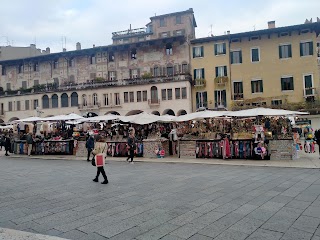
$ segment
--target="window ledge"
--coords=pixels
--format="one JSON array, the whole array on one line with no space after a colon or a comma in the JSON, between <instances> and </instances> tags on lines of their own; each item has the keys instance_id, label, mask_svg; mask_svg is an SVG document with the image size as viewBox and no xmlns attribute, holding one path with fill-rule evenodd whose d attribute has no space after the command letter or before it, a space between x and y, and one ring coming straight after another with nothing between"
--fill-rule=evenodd
<instances>
[{"instance_id":1,"label":"window ledge","mask_svg":"<svg viewBox=\"0 0 320 240\"><path fill-rule=\"evenodd\" d=\"M292 57L287 57L289 58L280 58L281 61L284 61L292 59Z\"/></svg>"},{"instance_id":2,"label":"window ledge","mask_svg":"<svg viewBox=\"0 0 320 240\"><path fill-rule=\"evenodd\" d=\"M216 54L215 56L217 57L222 56L226 56L226 54Z\"/></svg>"},{"instance_id":3,"label":"window ledge","mask_svg":"<svg viewBox=\"0 0 320 240\"><path fill-rule=\"evenodd\" d=\"M257 94L263 94L263 92L256 92L251 94L253 94L257 95L255 94L259 95Z\"/></svg>"},{"instance_id":4,"label":"window ledge","mask_svg":"<svg viewBox=\"0 0 320 240\"><path fill-rule=\"evenodd\" d=\"M281 92L294 92L294 90L281 90Z\"/></svg>"},{"instance_id":5,"label":"window ledge","mask_svg":"<svg viewBox=\"0 0 320 240\"><path fill-rule=\"evenodd\" d=\"M241 65L243 63L233 63L230 65Z\"/></svg>"},{"instance_id":6,"label":"window ledge","mask_svg":"<svg viewBox=\"0 0 320 240\"><path fill-rule=\"evenodd\" d=\"M256 64L260 63L260 61L251 61L251 63Z\"/></svg>"},{"instance_id":7,"label":"window ledge","mask_svg":"<svg viewBox=\"0 0 320 240\"><path fill-rule=\"evenodd\" d=\"M193 59L201 59L205 57L203 57L193 57Z\"/></svg>"}]
</instances>

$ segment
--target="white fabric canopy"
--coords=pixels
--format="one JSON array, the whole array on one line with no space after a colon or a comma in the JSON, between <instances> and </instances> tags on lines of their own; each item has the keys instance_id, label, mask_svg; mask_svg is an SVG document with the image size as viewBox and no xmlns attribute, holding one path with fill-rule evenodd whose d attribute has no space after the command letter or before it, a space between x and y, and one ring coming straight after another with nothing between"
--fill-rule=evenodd
<instances>
[{"instance_id":1,"label":"white fabric canopy","mask_svg":"<svg viewBox=\"0 0 320 240\"><path fill-rule=\"evenodd\" d=\"M152 114L144 112L142 112L142 113L134 115L126 116L120 116L119 119L120 120L124 122L128 122L142 125L147 124L148 124L162 120L163 119L159 116Z\"/></svg>"},{"instance_id":2,"label":"white fabric canopy","mask_svg":"<svg viewBox=\"0 0 320 240\"><path fill-rule=\"evenodd\" d=\"M310 113L304 112L292 111L280 109L276 109L264 108L260 107L260 108L249 109L236 111L230 112L225 115L227 116L240 117L244 117L263 116L280 116L299 115L303 115L308 114Z\"/></svg>"},{"instance_id":3,"label":"white fabric canopy","mask_svg":"<svg viewBox=\"0 0 320 240\"><path fill-rule=\"evenodd\" d=\"M12 129L13 127L13 125L8 125L4 126L0 126L0 129Z\"/></svg>"},{"instance_id":4,"label":"white fabric canopy","mask_svg":"<svg viewBox=\"0 0 320 240\"><path fill-rule=\"evenodd\" d=\"M36 117L28 117L28 118L16 120L16 122L31 122L40 121L44 118Z\"/></svg>"},{"instance_id":5,"label":"white fabric canopy","mask_svg":"<svg viewBox=\"0 0 320 240\"><path fill-rule=\"evenodd\" d=\"M73 113L65 115L59 115L51 117L44 118L41 120L46 121L63 121L74 120L83 119L85 118L77 114Z\"/></svg>"},{"instance_id":6,"label":"white fabric canopy","mask_svg":"<svg viewBox=\"0 0 320 240\"><path fill-rule=\"evenodd\" d=\"M179 122L194 120L199 119L211 118L224 116L230 112L224 111L218 111L204 110L206 111L201 111L188 114L179 116L174 119L174 121Z\"/></svg>"},{"instance_id":7,"label":"white fabric canopy","mask_svg":"<svg viewBox=\"0 0 320 240\"><path fill-rule=\"evenodd\" d=\"M120 115L108 114L106 115L99 116L88 118L84 118L78 121L83 122L99 122L113 120L119 120Z\"/></svg>"}]
</instances>

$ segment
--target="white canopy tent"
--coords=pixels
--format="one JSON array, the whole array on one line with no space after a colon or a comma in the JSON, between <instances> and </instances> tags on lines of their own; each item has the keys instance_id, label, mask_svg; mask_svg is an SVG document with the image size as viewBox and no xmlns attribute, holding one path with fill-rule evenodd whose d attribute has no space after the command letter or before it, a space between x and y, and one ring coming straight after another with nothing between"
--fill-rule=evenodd
<instances>
[{"instance_id":1,"label":"white canopy tent","mask_svg":"<svg viewBox=\"0 0 320 240\"><path fill-rule=\"evenodd\" d=\"M182 122L187 121L201 119L209 118L220 117L227 115L230 112L224 111L218 111L204 110L206 111L201 111L188 114L176 117L174 120L174 121L178 122Z\"/></svg>"},{"instance_id":2,"label":"white canopy tent","mask_svg":"<svg viewBox=\"0 0 320 240\"><path fill-rule=\"evenodd\" d=\"M244 110L234 111L227 113L226 116L235 117L245 117L264 116L286 116L301 115L305 115L310 113L304 112L292 111L280 109L275 109L265 108L259 107L261 108L248 109Z\"/></svg>"},{"instance_id":3,"label":"white canopy tent","mask_svg":"<svg viewBox=\"0 0 320 240\"><path fill-rule=\"evenodd\" d=\"M142 112L142 113L134 115L126 116L119 116L119 120L123 122L128 122L136 124L145 125L143 124L148 124L159 121L164 120L165 120L165 118L161 118L160 116L144 112Z\"/></svg>"},{"instance_id":4,"label":"white canopy tent","mask_svg":"<svg viewBox=\"0 0 320 240\"><path fill-rule=\"evenodd\" d=\"M43 118L40 120L45 121L61 121L76 120L83 119L85 118L79 115L74 113L70 113L72 114L63 115L59 115L51 117Z\"/></svg>"},{"instance_id":5,"label":"white canopy tent","mask_svg":"<svg viewBox=\"0 0 320 240\"><path fill-rule=\"evenodd\" d=\"M43 118L37 117L29 117L27 118L16 120L16 122L31 122L42 121Z\"/></svg>"},{"instance_id":6,"label":"white canopy tent","mask_svg":"<svg viewBox=\"0 0 320 240\"><path fill-rule=\"evenodd\" d=\"M99 116L88 118L83 118L78 121L80 122L100 122L112 120L119 120L120 115L108 114L106 115Z\"/></svg>"}]
</instances>

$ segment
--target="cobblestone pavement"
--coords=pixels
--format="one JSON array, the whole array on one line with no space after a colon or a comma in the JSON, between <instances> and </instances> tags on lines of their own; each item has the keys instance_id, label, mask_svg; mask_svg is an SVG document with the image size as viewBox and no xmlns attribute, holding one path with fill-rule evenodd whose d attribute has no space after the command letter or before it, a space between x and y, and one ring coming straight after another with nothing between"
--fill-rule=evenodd
<instances>
[{"instance_id":1,"label":"cobblestone pavement","mask_svg":"<svg viewBox=\"0 0 320 240\"><path fill-rule=\"evenodd\" d=\"M238 240L245 239L251 240L255 239L274 240L280 239L297 240L305 239L320 240L320 169L262 167L173 163L157 163L139 162L134 164L112 161L106 167L110 182L107 186L92 181L96 169L85 161L50 160L0 157L0 227L78 240L123 239L131 239L142 240L149 239L178 240L182 239L199 240L215 239L224 240L234 239Z\"/></svg>"}]
</instances>

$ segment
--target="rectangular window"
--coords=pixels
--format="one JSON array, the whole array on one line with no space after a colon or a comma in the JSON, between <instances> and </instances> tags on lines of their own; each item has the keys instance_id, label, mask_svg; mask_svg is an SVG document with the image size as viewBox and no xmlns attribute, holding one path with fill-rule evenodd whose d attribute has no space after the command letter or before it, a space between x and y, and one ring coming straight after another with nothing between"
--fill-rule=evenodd
<instances>
[{"instance_id":1,"label":"rectangular window","mask_svg":"<svg viewBox=\"0 0 320 240\"><path fill-rule=\"evenodd\" d=\"M272 106L277 106L282 105L282 100L272 100L271 103Z\"/></svg>"},{"instance_id":2,"label":"rectangular window","mask_svg":"<svg viewBox=\"0 0 320 240\"><path fill-rule=\"evenodd\" d=\"M37 108L39 105L38 99L35 99L33 102L33 109L37 109Z\"/></svg>"},{"instance_id":3,"label":"rectangular window","mask_svg":"<svg viewBox=\"0 0 320 240\"><path fill-rule=\"evenodd\" d=\"M216 56L218 55L222 55L226 54L226 43L215 43L214 46L214 52Z\"/></svg>"},{"instance_id":4,"label":"rectangular window","mask_svg":"<svg viewBox=\"0 0 320 240\"><path fill-rule=\"evenodd\" d=\"M182 73L189 73L189 69L188 64L182 64Z\"/></svg>"},{"instance_id":5,"label":"rectangular window","mask_svg":"<svg viewBox=\"0 0 320 240\"><path fill-rule=\"evenodd\" d=\"M110 52L108 56L109 63L110 62L114 62L115 60L115 56L113 52Z\"/></svg>"},{"instance_id":6,"label":"rectangular window","mask_svg":"<svg viewBox=\"0 0 320 240\"><path fill-rule=\"evenodd\" d=\"M115 80L116 80L116 72L114 71L110 71L108 72L109 80L112 80L110 81Z\"/></svg>"},{"instance_id":7,"label":"rectangular window","mask_svg":"<svg viewBox=\"0 0 320 240\"><path fill-rule=\"evenodd\" d=\"M309 41L307 42L301 42L300 45L300 56L308 56L313 55L313 41Z\"/></svg>"},{"instance_id":8,"label":"rectangular window","mask_svg":"<svg viewBox=\"0 0 320 240\"><path fill-rule=\"evenodd\" d=\"M162 101L167 100L167 93L166 89L162 89L161 92Z\"/></svg>"},{"instance_id":9,"label":"rectangular window","mask_svg":"<svg viewBox=\"0 0 320 240\"><path fill-rule=\"evenodd\" d=\"M160 71L159 67L154 67L153 70L153 76L158 77L156 76L160 76Z\"/></svg>"},{"instance_id":10,"label":"rectangular window","mask_svg":"<svg viewBox=\"0 0 320 240\"><path fill-rule=\"evenodd\" d=\"M130 102L134 102L134 92L129 92L129 98Z\"/></svg>"},{"instance_id":11,"label":"rectangular window","mask_svg":"<svg viewBox=\"0 0 320 240\"><path fill-rule=\"evenodd\" d=\"M242 51L240 50L235 50L237 51L232 51L231 54L231 64L238 64L242 63Z\"/></svg>"},{"instance_id":12,"label":"rectangular window","mask_svg":"<svg viewBox=\"0 0 320 240\"><path fill-rule=\"evenodd\" d=\"M177 15L176 18L176 24L181 24L182 23L181 16L182 15Z\"/></svg>"},{"instance_id":13,"label":"rectangular window","mask_svg":"<svg viewBox=\"0 0 320 240\"><path fill-rule=\"evenodd\" d=\"M53 69L58 69L59 65L58 59L57 61L56 59L53 63Z\"/></svg>"},{"instance_id":14,"label":"rectangular window","mask_svg":"<svg viewBox=\"0 0 320 240\"><path fill-rule=\"evenodd\" d=\"M20 101L15 102L17 103L17 111L20 111L21 110L21 106Z\"/></svg>"},{"instance_id":15,"label":"rectangular window","mask_svg":"<svg viewBox=\"0 0 320 240\"><path fill-rule=\"evenodd\" d=\"M260 57L259 48L252 48L251 51L251 62L258 62L260 61Z\"/></svg>"},{"instance_id":16,"label":"rectangular window","mask_svg":"<svg viewBox=\"0 0 320 240\"><path fill-rule=\"evenodd\" d=\"M22 89L27 89L27 81L22 81Z\"/></svg>"},{"instance_id":17,"label":"rectangular window","mask_svg":"<svg viewBox=\"0 0 320 240\"><path fill-rule=\"evenodd\" d=\"M143 100L144 102L147 101L147 91L145 91L147 90L143 91Z\"/></svg>"},{"instance_id":18,"label":"rectangular window","mask_svg":"<svg viewBox=\"0 0 320 240\"><path fill-rule=\"evenodd\" d=\"M104 105L107 106L109 105L109 94L104 94Z\"/></svg>"},{"instance_id":19,"label":"rectangular window","mask_svg":"<svg viewBox=\"0 0 320 240\"><path fill-rule=\"evenodd\" d=\"M193 47L193 58L205 57L204 56L204 48L203 46L199 46L197 47Z\"/></svg>"},{"instance_id":20,"label":"rectangular window","mask_svg":"<svg viewBox=\"0 0 320 240\"><path fill-rule=\"evenodd\" d=\"M166 25L165 18L160 18L160 27L165 27Z\"/></svg>"},{"instance_id":21,"label":"rectangular window","mask_svg":"<svg viewBox=\"0 0 320 240\"><path fill-rule=\"evenodd\" d=\"M180 99L181 97L181 92L180 88L175 88L175 99Z\"/></svg>"},{"instance_id":22,"label":"rectangular window","mask_svg":"<svg viewBox=\"0 0 320 240\"><path fill-rule=\"evenodd\" d=\"M120 94L118 93L114 93L115 105L118 105L116 106L120 105Z\"/></svg>"},{"instance_id":23,"label":"rectangular window","mask_svg":"<svg viewBox=\"0 0 320 240\"><path fill-rule=\"evenodd\" d=\"M40 85L39 84L39 80L34 80L34 86Z\"/></svg>"},{"instance_id":24,"label":"rectangular window","mask_svg":"<svg viewBox=\"0 0 320 240\"><path fill-rule=\"evenodd\" d=\"M206 108L208 107L207 102L207 92L196 92L196 107L197 109L202 108Z\"/></svg>"},{"instance_id":25,"label":"rectangular window","mask_svg":"<svg viewBox=\"0 0 320 240\"><path fill-rule=\"evenodd\" d=\"M137 102L141 102L142 100L142 98L141 91L137 91Z\"/></svg>"},{"instance_id":26,"label":"rectangular window","mask_svg":"<svg viewBox=\"0 0 320 240\"><path fill-rule=\"evenodd\" d=\"M194 69L194 77L195 81L197 79L205 79L205 72L204 68L200 69Z\"/></svg>"},{"instance_id":27,"label":"rectangular window","mask_svg":"<svg viewBox=\"0 0 320 240\"><path fill-rule=\"evenodd\" d=\"M30 106L29 105L29 100L25 100L25 110L29 110Z\"/></svg>"},{"instance_id":28,"label":"rectangular window","mask_svg":"<svg viewBox=\"0 0 320 240\"><path fill-rule=\"evenodd\" d=\"M174 71L173 67L167 67L166 71L167 69L167 76L173 76L174 75Z\"/></svg>"},{"instance_id":29,"label":"rectangular window","mask_svg":"<svg viewBox=\"0 0 320 240\"><path fill-rule=\"evenodd\" d=\"M124 92L124 103L128 103L129 101L129 93L128 92Z\"/></svg>"},{"instance_id":30,"label":"rectangular window","mask_svg":"<svg viewBox=\"0 0 320 240\"><path fill-rule=\"evenodd\" d=\"M214 90L215 103L215 107L218 108L226 108L227 105L226 100L226 90L216 90L215 92Z\"/></svg>"},{"instance_id":31,"label":"rectangular window","mask_svg":"<svg viewBox=\"0 0 320 240\"><path fill-rule=\"evenodd\" d=\"M182 99L187 99L187 89L188 88L184 87L180 89L182 90L181 91Z\"/></svg>"},{"instance_id":32,"label":"rectangular window","mask_svg":"<svg viewBox=\"0 0 320 240\"><path fill-rule=\"evenodd\" d=\"M12 102L8 102L8 111L12 111L13 110L12 106Z\"/></svg>"},{"instance_id":33,"label":"rectangular window","mask_svg":"<svg viewBox=\"0 0 320 240\"><path fill-rule=\"evenodd\" d=\"M34 63L33 68L34 66L34 70L35 72L39 71L39 64L38 63Z\"/></svg>"},{"instance_id":34,"label":"rectangular window","mask_svg":"<svg viewBox=\"0 0 320 240\"><path fill-rule=\"evenodd\" d=\"M130 69L131 74L130 78L131 76L131 80L132 79L140 77L139 76L139 69L132 69L131 71Z\"/></svg>"},{"instance_id":35,"label":"rectangular window","mask_svg":"<svg viewBox=\"0 0 320 240\"><path fill-rule=\"evenodd\" d=\"M168 100L172 100L172 89L167 89L167 98Z\"/></svg>"},{"instance_id":36,"label":"rectangular window","mask_svg":"<svg viewBox=\"0 0 320 240\"><path fill-rule=\"evenodd\" d=\"M289 77L282 77L281 80L281 90L283 91L294 90L294 84L293 77L291 76Z\"/></svg>"},{"instance_id":37,"label":"rectangular window","mask_svg":"<svg viewBox=\"0 0 320 240\"><path fill-rule=\"evenodd\" d=\"M217 66L219 67L215 67L215 75L216 77L220 77L227 76L227 66Z\"/></svg>"},{"instance_id":38,"label":"rectangular window","mask_svg":"<svg viewBox=\"0 0 320 240\"><path fill-rule=\"evenodd\" d=\"M233 100L242 100L243 98L243 82L233 82Z\"/></svg>"},{"instance_id":39,"label":"rectangular window","mask_svg":"<svg viewBox=\"0 0 320 240\"><path fill-rule=\"evenodd\" d=\"M310 96L314 95L314 91L315 89L313 87L313 75L309 74L308 75L304 75L304 96Z\"/></svg>"},{"instance_id":40,"label":"rectangular window","mask_svg":"<svg viewBox=\"0 0 320 240\"><path fill-rule=\"evenodd\" d=\"M291 58L292 56L292 51L291 44L282 44L284 45L280 45L279 48L279 57L280 59Z\"/></svg>"},{"instance_id":41,"label":"rectangular window","mask_svg":"<svg viewBox=\"0 0 320 240\"><path fill-rule=\"evenodd\" d=\"M261 80L252 80L251 83L251 87L252 93L263 93L263 81Z\"/></svg>"},{"instance_id":42,"label":"rectangular window","mask_svg":"<svg viewBox=\"0 0 320 240\"><path fill-rule=\"evenodd\" d=\"M168 37L168 32L162 32L161 35L161 37L166 38L164 37Z\"/></svg>"},{"instance_id":43,"label":"rectangular window","mask_svg":"<svg viewBox=\"0 0 320 240\"><path fill-rule=\"evenodd\" d=\"M18 68L18 73L23 73L24 71L24 65L22 64L20 64Z\"/></svg>"},{"instance_id":44,"label":"rectangular window","mask_svg":"<svg viewBox=\"0 0 320 240\"><path fill-rule=\"evenodd\" d=\"M6 87L7 91L10 91L11 89L11 83L6 83Z\"/></svg>"},{"instance_id":45,"label":"rectangular window","mask_svg":"<svg viewBox=\"0 0 320 240\"><path fill-rule=\"evenodd\" d=\"M72 59L69 59L68 62L68 66L70 67L74 67L75 65L75 61L72 57Z\"/></svg>"}]
</instances>

